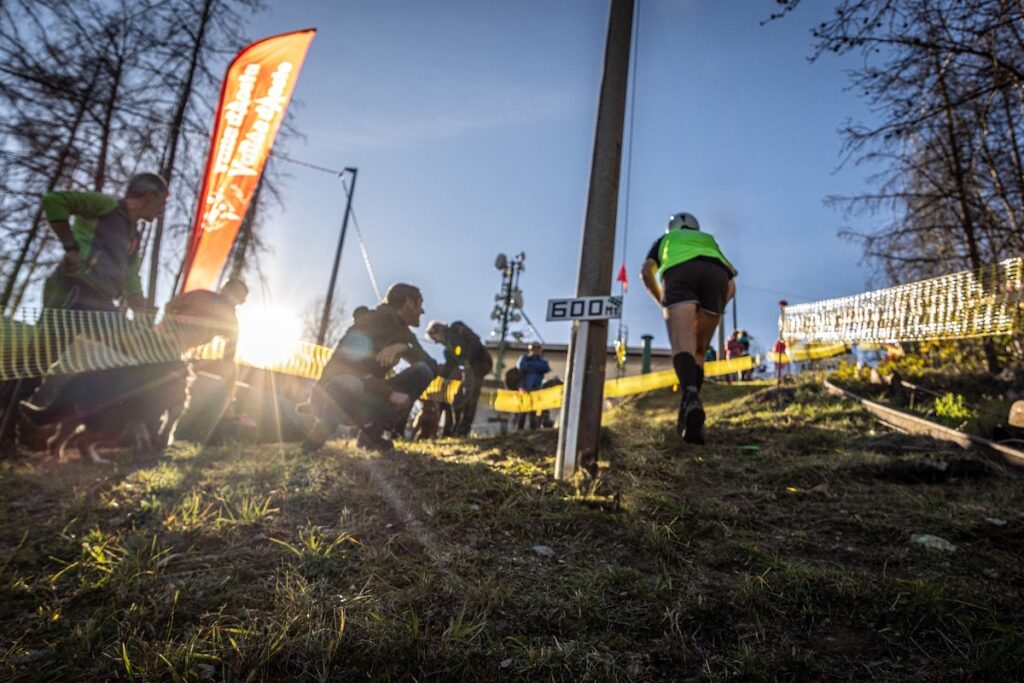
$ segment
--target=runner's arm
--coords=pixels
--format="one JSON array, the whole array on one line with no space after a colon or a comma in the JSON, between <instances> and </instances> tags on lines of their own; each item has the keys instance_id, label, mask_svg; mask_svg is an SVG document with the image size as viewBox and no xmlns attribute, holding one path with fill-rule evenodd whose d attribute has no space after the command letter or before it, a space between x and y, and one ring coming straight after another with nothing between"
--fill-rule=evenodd
<instances>
[{"instance_id":1,"label":"runner's arm","mask_svg":"<svg viewBox=\"0 0 1024 683\"><path fill-rule=\"evenodd\" d=\"M660 307L662 299L662 291L661 286L657 279L657 274L658 264L652 259L649 258L645 260L640 273L641 279L646 289L654 300Z\"/></svg>"}]
</instances>

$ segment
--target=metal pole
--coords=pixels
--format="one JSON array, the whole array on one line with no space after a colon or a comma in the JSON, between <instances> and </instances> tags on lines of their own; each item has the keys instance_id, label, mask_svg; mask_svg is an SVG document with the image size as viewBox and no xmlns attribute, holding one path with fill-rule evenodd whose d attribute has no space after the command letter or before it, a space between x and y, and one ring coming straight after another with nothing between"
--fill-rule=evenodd
<instances>
[{"instance_id":1,"label":"metal pole","mask_svg":"<svg viewBox=\"0 0 1024 683\"><path fill-rule=\"evenodd\" d=\"M739 329L738 324L737 299L738 291L734 293L732 304L733 303L732 309L733 329L734 331Z\"/></svg>"},{"instance_id":2,"label":"metal pole","mask_svg":"<svg viewBox=\"0 0 1024 683\"><path fill-rule=\"evenodd\" d=\"M725 332L724 315L719 316L718 336L718 352L717 356L718 360L722 361L726 360Z\"/></svg>"},{"instance_id":3,"label":"metal pole","mask_svg":"<svg viewBox=\"0 0 1024 683\"><path fill-rule=\"evenodd\" d=\"M346 206L329 284L317 339L318 345L323 345L328 327L336 282L344 240L351 211L352 201L356 184L358 168L346 167L342 173L351 173L352 181L347 194Z\"/></svg>"},{"instance_id":4,"label":"metal pole","mask_svg":"<svg viewBox=\"0 0 1024 683\"><path fill-rule=\"evenodd\" d=\"M508 316L511 302L512 282L513 272L515 268L515 259L513 259L503 272L502 293L504 297L503 302L496 362L494 371L496 379L500 382L502 381L502 371L504 366L503 359L505 348L505 341L507 333Z\"/></svg>"},{"instance_id":5,"label":"metal pole","mask_svg":"<svg viewBox=\"0 0 1024 683\"><path fill-rule=\"evenodd\" d=\"M634 5L634 0L611 0L602 80L599 101L586 214L580 253L576 296L607 295L611 292L617 208ZM570 341L567 370L567 390L561 413L556 464L556 477L572 478L578 465L595 475L599 445L608 333L608 320L576 322Z\"/></svg>"},{"instance_id":6,"label":"metal pole","mask_svg":"<svg viewBox=\"0 0 1024 683\"><path fill-rule=\"evenodd\" d=\"M649 374L651 371L651 346L654 335L646 334L641 337L643 341L642 356L642 363L641 374Z\"/></svg>"}]
</instances>

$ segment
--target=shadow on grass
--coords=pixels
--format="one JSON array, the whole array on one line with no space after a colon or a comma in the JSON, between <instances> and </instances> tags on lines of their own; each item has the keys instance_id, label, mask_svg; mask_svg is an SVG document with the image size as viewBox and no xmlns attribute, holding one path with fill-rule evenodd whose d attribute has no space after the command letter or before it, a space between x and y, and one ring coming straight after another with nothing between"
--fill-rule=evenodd
<instances>
[{"instance_id":1,"label":"shadow on grass","mask_svg":"<svg viewBox=\"0 0 1024 683\"><path fill-rule=\"evenodd\" d=\"M126 471L0 469L0 620L5 625L0 670L13 679L403 679L670 680L681 677L776 679L1010 676L1024 646L1012 590L1021 581L1014 523L990 529L979 515L1014 509L1019 492L998 478L968 481L959 487L908 487L848 474L850 469L892 458L855 443L864 419L802 387L789 408L776 412L753 399L763 386L718 386L707 395L714 439L708 447L679 454L669 449L675 396L664 391L625 402L608 417L601 481L622 505L596 506L551 477L556 434L547 430L489 438L408 444L378 455L335 440L315 456L276 446L175 447L165 459L144 461ZM907 541L916 530L939 534L967 547L956 555L936 555Z\"/></svg>"}]
</instances>

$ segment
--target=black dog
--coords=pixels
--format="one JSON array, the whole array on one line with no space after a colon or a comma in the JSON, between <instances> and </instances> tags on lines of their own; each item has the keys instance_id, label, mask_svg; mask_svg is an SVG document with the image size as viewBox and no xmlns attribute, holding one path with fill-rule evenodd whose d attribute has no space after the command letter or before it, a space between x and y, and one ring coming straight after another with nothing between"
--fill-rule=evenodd
<instances>
[{"instance_id":1,"label":"black dog","mask_svg":"<svg viewBox=\"0 0 1024 683\"><path fill-rule=\"evenodd\" d=\"M20 403L25 417L37 425L57 425L57 432L46 442L50 451L63 459L66 448L74 441L81 452L95 462L107 462L95 451L98 444L118 441L125 433L133 438L137 449L162 450L170 442L176 423L188 404L188 389L193 375L184 361L167 362L81 373L68 377L48 406L40 407L28 401Z\"/></svg>"}]
</instances>

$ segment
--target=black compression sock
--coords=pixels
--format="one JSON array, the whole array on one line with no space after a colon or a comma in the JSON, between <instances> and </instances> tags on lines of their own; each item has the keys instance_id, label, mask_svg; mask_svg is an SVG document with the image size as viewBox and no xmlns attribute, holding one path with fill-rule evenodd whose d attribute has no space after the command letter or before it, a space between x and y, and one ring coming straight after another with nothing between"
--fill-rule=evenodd
<instances>
[{"instance_id":1,"label":"black compression sock","mask_svg":"<svg viewBox=\"0 0 1024 683\"><path fill-rule=\"evenodd\" d=\"M699 393L701 389L704 381L704 366L697 366L697 374L696 385Z\"/></svg>"},{"instance_id":2,"label":"black compression sock","mask_svg":"<svg viewBox=\"0 0 1024 683\"><path fill-rule=\"evenodd\" d=\"M698 367L692 353L684 352L673 355L673 365L680 384L684 392L692 387L696 388L698 385Z\"/></svg>"}]
</instances>

